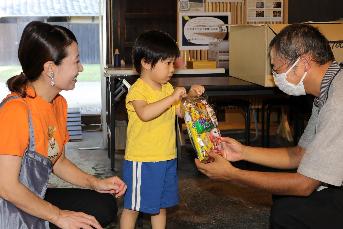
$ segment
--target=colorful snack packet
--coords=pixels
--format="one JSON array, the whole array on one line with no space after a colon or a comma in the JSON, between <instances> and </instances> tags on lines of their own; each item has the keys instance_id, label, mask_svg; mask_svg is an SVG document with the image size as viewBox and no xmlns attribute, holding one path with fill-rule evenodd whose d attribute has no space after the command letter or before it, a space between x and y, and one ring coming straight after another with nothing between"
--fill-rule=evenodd
<instances>
[{"instance_id":1,"label":"colorful snack packet","mask_svg":"<svg viewBox=\"0 0 343 229\"><path fill-rule=\"evenodd\" d=\"M208 104L207 100L203 97L188 97L182 100L182 108L184 112L184 118L187 129L188 134L192 144L196 151L197 157L200 161L205 163L209 162L208 152L212 150L218 150L220 146L220 132L218 128L218 122L214 111L212 107Z\"/></svg>"}]
</instances>

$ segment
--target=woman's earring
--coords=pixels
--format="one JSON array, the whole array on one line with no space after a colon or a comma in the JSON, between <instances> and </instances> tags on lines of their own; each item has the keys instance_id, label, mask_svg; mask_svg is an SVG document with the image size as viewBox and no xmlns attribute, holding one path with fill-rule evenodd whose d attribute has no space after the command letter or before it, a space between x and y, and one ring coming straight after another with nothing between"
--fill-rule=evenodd
<instances>
[{"instance_id":1,"label":"woman's earring","mask_svg":"<svg viewBox=\"0 0 343 229\"><path fill-rule=\"evenodd\" d=\"M50 72L49 75L50 81L50 85L53 86L55 85L54 77L54 73L52 72Z\"/></svg>"}]
</instances>

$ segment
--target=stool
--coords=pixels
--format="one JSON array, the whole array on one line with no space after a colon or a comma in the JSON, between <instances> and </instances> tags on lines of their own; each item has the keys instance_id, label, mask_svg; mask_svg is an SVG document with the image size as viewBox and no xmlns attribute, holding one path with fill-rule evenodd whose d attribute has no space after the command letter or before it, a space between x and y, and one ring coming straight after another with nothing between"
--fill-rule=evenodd
<instances>
[{"instance_id":1,"label":"stool","mask_svg":"<svg viewBox=\"0 0 343 229\"><path fill-rule=\"evenodd\" d=\"M282 107L289 106L289 99L287 98L270 98L272 99L267 99L262 102L261 120L262 124L261 128L262 140L261 138L262 144L262 146L267 146L267 148L270 144L270 117L272 112L276 110L277 111L279 116L278 119L279 121ZM266 117L266 122L265 120Z\"/></svg>"},{"instance_id":2,"label":"stool","mask_svg":"<svg viewBox=\"0 0 343 229\"><path fill-rule=\"evenodd\" d=\"M212 102L215 106L215 108L235 107L240 108L243 112L244 113L245 125L244 132L245 144L248 145L250 144L250 102L246 100L240 99L226 99L218 100L211 97ZM230 134L230 130L221 130L221 135L224 136ZM221 115L223 113L219 113L220 109L215 109L216 111L217 117Z\"/></svg>"},{"instance_id":3,"label":"stool","mask_svg":"<svg viewBox=\"0 0 343 229\"><path fill-rule=\"evenodd\" d=\"M254 127L255 131L255 136L251 139L250 140L254 142L259 139L259 121L260 113L262 106L262 99L258 97L251 97L250 99L249 97L251 115L253 116Z\"/></svg>"}]
</instances>

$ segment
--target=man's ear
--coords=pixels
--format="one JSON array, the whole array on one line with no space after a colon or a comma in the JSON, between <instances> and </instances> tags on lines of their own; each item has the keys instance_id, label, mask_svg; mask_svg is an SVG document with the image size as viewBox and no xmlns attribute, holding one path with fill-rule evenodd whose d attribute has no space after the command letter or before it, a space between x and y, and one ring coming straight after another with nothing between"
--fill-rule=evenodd
<instances>
[{"instance_id":1,"label":"man's ear","mask_svg":"<svg viewBox=\"0 0 343 229\"><path fill-rule=\"evenodd\" d=\"M304 65L305 71L308 71L311 67L312 63L313 64L311 59L312 59L311 55L307 54L305 54L300 58L304 61Z\"/></svg>"},{"instance_id":2,"label":"man's ear","mask_svg":"<svg viewBox=\"0 0 343 229\"><path fill-rule=\"evenodd\" d=\"M147 70L151 70L151 63L149 63L143 58L141 61L141 63L142 69Z\"/></svg>"}]
</instances>

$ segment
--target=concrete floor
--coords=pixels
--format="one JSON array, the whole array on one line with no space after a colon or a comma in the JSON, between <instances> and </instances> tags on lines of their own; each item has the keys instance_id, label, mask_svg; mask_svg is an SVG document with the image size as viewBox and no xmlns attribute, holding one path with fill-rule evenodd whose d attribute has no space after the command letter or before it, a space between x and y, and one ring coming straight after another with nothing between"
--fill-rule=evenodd
<instances>
[{"instance_id":1,"label":"concrete floor","mask_svg":"<svg viewBox=\"0 0 343 229\"><path fill-rule=\"evenodd\" d=\"M262 191L225 182L213 181L198 172L193 163L194 151L189 147L184 147L179 158L179 185L181 201L177 207L168 210L167 228L172 229L194 229L228 228L241 229L267 229L271 202L271 195ZM87 148L97 147L102 145L101 132L97 131L84 131L82 141L68 143L67 148L67 156L81 168L86 171L100 177L105 177L115 175L121 176L121 165L123 157L123 153L116 154L116 172L111 171L110 166L110 161L107 155L107 150L103 149L94 149L88 150ZM51 186L64 187L69 187L70 185L63 182L52 176L51 181ZM149 216L143 216L143 228L150 228ZM118 218L122 209L122 199L118 199L119 209ZM244 166L249 169L252 165L242 163L235 166ZM114 229L120 227L113 225L106 229Z\"/></svg>"}]
</instances>

